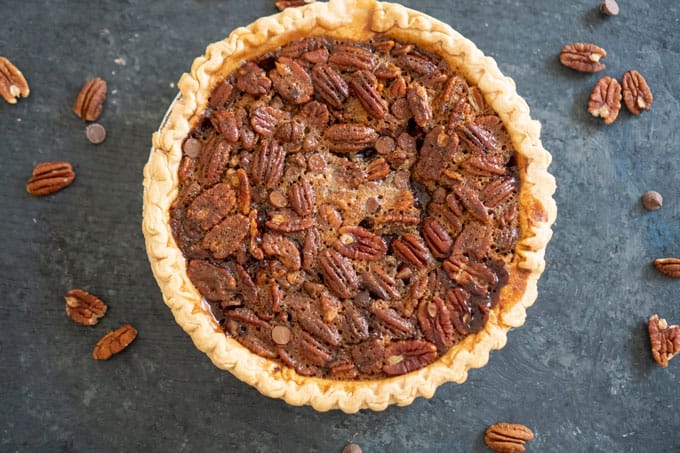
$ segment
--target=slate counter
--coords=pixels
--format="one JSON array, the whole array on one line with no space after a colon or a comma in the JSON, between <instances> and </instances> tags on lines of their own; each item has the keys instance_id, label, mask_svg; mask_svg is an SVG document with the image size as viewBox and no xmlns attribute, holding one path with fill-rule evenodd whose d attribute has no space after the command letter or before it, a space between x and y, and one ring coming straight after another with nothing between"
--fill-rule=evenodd
<instances>
[{"instance_id":1,"label":"slate counter","mask_svg":"<svg viewBox=\"0 0 680 453\"><path fill-rule=\"evenodd\" d=\"M270 399L213 366L172 319L149 269L141 233L142 169L148 157L151 137L176 93L175 83L208 43L222 39L236 27L275 12L272 0L230 1L7 1L0 4L0 51L23 71L31 87L31 95L14 106L0 102L0 218L3 242L0 263L0 451L232 451L339 452L348 441L358 442L366 452L484 452L483 431L488 424L506 420L525 423L537 433L528 451L666 452L680 450L680 361L662 370L651 359L645 321L653 312L680 323L679 282L658 274L650 264L653 258L680 255L680 191L677 176L680 163L680 6L676 1L620 2L621 15L605 18L597 11L598 1L579 0L404 1L408 5L447 22L495 59L503 73L512 77L543 127L542 140L553 156L551 170L557 180L558 217L537 299L524 327L509 334L507 347L492 354L488 366L471 372L465 385L444 384L431 400L419 399L409 407L347 415L338 412L322 413ZM585 111L590 90L601 75L621 76L627 69L638 69L647 78L655 98L652 110L636 118L624 111L612 126L605 127ZM108 139L98 147L85 141L84 125L70 110L83 81L98 75L108 80L110 94L99 122L107 128ZM71 188L40 200L27 195L24 185L35 163L52 160L71 160L78 176ZM111 308L96 328L79 327L65 317L63 295L72 287L82 287L104 298ZM563 44L578 41L593 42L607 49L606 70L598 75L579 74L561 66L556 58ZM132 322L141 333L130 349L109 362L95 362L89 355L99 336L125 322ZM650 213L642 209L639 196L651 188L664 194L663 209Z\"/></svg>"}]
</instances>

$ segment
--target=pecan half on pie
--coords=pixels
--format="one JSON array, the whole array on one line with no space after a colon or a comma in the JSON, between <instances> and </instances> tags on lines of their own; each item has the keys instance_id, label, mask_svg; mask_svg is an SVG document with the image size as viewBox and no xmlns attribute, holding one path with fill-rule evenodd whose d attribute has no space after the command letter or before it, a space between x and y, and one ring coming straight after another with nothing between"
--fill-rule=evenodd
<instances>
[{"instance_id":1,"label":"pecan half on pie","mask_svg":"<svg viewBox=\"0 0 680 453\"><path fill-rule=\"evenodd\" d=\"M485 365L490 350L503 346L507 329L523 324L526 309L536 298L536 281L543 268L543 253L556 212L553 200L554 180L546 171L551 157L540 145L538 124L529 118L527 106L492 61L446 25L413 10L369 0L335 0L286 11L235 31L227 40L211 45L179 83L181 94L154 139L154 148L145 171L144 229L152 269L177 320L214 362L270 396L281 397L292 404L310 404L320 410L339 408L350 413L362 408L383 409L390 403L407 404L420 395L429 397L443 381L464 382L469 368Z\"/></svg>"}]
</instances>

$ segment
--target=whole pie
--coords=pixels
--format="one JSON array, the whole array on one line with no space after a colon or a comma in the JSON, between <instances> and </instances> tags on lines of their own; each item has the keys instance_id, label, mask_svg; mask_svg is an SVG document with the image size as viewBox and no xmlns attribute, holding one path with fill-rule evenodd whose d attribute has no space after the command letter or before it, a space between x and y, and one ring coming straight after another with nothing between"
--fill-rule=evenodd
<instances>
[{"instance_id":1,"label":"whole pie","mask_svg":"<svg viewBox=\"0 0 680 453\"><path fill-rule=\"evenodd\" d=\"M363 408L380 410L391 404L407 405L417 396L430 397L444 381L464 382L470 368L484 366L491 350L503 347L508 329L524 324L525 309L533 303L556 210L552 196L555 180L546 172L551 158L539 141L540 124L530 119L528 105L517 95L512 80L501 75L494 62L448 26L424 14L397 5L367 0L335 0L289 9L234 31L226 40L211 45L179 82L180 94L154 138L150 160L146 167L143 228L153 272L177 321L215 364L268 395L323 410L338 408L351 413Z\"/></svg>"}]
</instances>

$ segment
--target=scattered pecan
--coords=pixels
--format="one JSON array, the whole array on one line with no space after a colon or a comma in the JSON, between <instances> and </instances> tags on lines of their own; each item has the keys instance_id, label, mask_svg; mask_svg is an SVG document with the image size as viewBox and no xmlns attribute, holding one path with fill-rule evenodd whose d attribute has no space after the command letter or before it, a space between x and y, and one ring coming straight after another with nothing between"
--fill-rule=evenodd
<instances>
[{"instance_id":1,"label":"scattered pecan","mask_svg":"<svg viewBox=\"0 0 680 453\"><path fill-rule=\"evenodd\" d=\"M117 329L108 333L97 342L93 351L93 358L97 360L106 360L125 349L137 336L137 331L131 324L125 324Z\"/></svg>"},{"instance_id":2,"label":"scattered pecan","mask_svg":"<svg viewBox=\"0 0 680 453\"><path fill-rule=\"evenodd\" d=\"M485 206L489 208L493 208L501 203L513 194L517 189L517 180L513 177L502 177L494 180L485 186L480 193L480 196Z\"/></svg>"},{"instance_id":3,"label":"scattered pecan","mask_svg":"<svg viewBox=\"0 0 680 453\"><path fill-rule=\"evenodd\" d=\"M344 298L350 298L358 288L358 277L350 261L335 250L327 248L320 253L319 259L320 269L329 290L339 297Z\"/></svg>"},{"instance_id":4,"label":"scattered pecan","mask_svg":"<svg viewBox=\"0 0 680 453\"><path fill-rule=\"evenodd\" d=\"M421 127L426 127L432 118L432 110L430 105L428 93L424 87L417 82L413 82L407 92L407 100L414 119L417 125Z\"/></svg>"},{"instance_id":5,"label":"scattered pecan","mask_svg":"<svg viewBox=\"0 0 680 453\"><path fill-rule=\"evenodd\" d=\"M275 140L271 140L266 142L261 143L253 155L253 161L251 165L251 176L255 184L264 184L266 188L273 188L278 184L283 174L286 153L282 145Z\"/></svg>"},{"instance_id":6,"label":"scattered pecan","mask_svg":"<svg viewBox=\"0 0 680 453\"><path fill-rule=\"evenodd\" d=\"M435 126L425 137L424 142L420 150L419 158L415 165L413 172L414 178L421 182L436 181L441 175L452 160L454 154L458 146L458 139L457 135L448 136L445 131L443 126Z\"/></svg>"},{"instance_id":7,"label":"scattered pecan","mask_svg":"<svg viewBox=\"0 0 680 453\"><path fill-rule=\"evenodd\" d=\"M237 200L238 208L241 213L245 215L250 212L251 198L251 190L248 176L246 172L241 167L236 171L237 181Z\"/></svg>"},{"instance_id":8,"label":"scattered pecan","mask_svg":"<svg viewBox=\"0 0 680 453\"><path fill-rule=\"evenodd\" d=\"M403 317L394 309L387 305L386 301L379 300L371 302L369 309L372 314L396 333L405 335L409 335L413 333L414 327L412 323L407 319Z\"/></svg>"},{"instance_id":9,"label":"scattered pecan","mask_svg":"<svg viewBox=\"0 0 680 453\"><path fill-rule=\"evenodd\" d=\"M498 281L498 277L483 263L474 261L467 257L462 255L452 255L444 262L443 266L451 279L455 281L462 287L474 295L485 297L490 290Z\"/></svg>"},{"instance_id":10,"label":"scattered pecan","mask_svg":"<svg viewBox=\"0 0 680 453\"><path fill-rule=\"evenodd\" d=\"M676 325L668 326L666 319L660 319L656 314L651 316L648 322L648 329L652 353L655 360L661 367L667 367L670 360L680 352L680 326Z\"/></svg>"},{"instance_id":11,"label":"scattered pecan","mask_svg":"<svg viewBox=\"0 0 680 453\"><path fill-rule=\"evenodd\" d=\"M450 310L450 316L453 326L460 337L463 337L471 332L470 325L472 313L471 298L470 293L461 287L455 287L449 289L446 294L446 303Z\"/></svg>"},{"instance_id":12,"label":"scattered pecan","mask_svg":"<svg viewBox=\"0 0 680 453\"><path fill-rule=\"evenodd\" d=\"M338 239L334 244L335 249L343 255L351 259L357 260L376 261L382 259L385 255L387 251L387 246L381 237L359 226L344 226L337 231L340 235Z\"/></svg>"},{"instance_id":13,"label":"scattered pecan","mask_svg":"<svg viewBox=\"0 0 680 453\"><path fill-rule=\"evenodd\" d=\"M319 317L309 311L305 311L297 314L296 319L302 328L314 337L327 343L333 346L337 346L341 344L342 338L338 330L334 326L327 324Z\"/></svg>"},{"instance_id":14,"label":"scattered pecan","mask_svg":"<svg viewBox=\"0 0 680 453\"><path fill-rule=\"evenodd\" d=\"M349 87L342 77L340 73L327 64L316 64L312 71L312 78L317 95L325 101L331 106L337 109L342 108L343 104L349 95Z\"/></svg>"},{"instance_id":15,"label":"scattered pecan","mask_svg":"<svg viewBox=\"0 0 680 453\"><path fill-rule=\"evenodd\" d=\"M418 236L410 233L406 233L399 239L392 240L392 249L396 256L405 262L414 265L417 269L422 269L427 266L429 259L429 252Z\"/></svg>"},{"instance_id":16,"label":"scattered pecan","mask_svg":"<svg viewBox=\"0 0 680 453\"><path fill-rule=\"evenodd\" d=\"M371 51L355 45L344 44L336 47L334 51L331 54L328 61L341 69L350 71L355 70L371 70L377 65L377 60L375 56Z\"/></svg>"},{"instance_id":17,"label":"scattered pecan","mask_svg":"<svg viewBox=\"0 0 680 453\"><path fill-rule=\"evenodd\" d=\"M244 307L238 307L228 310L224 315L229 319L234 319L247 324L265 329L269 329L270 327L269 323L257 316L257 314L252 310L248 308Z\"/></svg>"},{"instance_id":18,"label":"scattered pecan","mask_svg":"<svg viewBox=\"0 0 680 453\"><path fill-rule=\"evenodd\" d=\"M621 90L621 86L617 80L607 76L599 80L592 92L589 101L588 110L593 116L603 118L605 125L612 124L616 119L620 111L622 95Z\"/></svg>"},{"instance_id":19,"label":"scattered pecan","mask_svg":"<svg viewBox=\"0 0 680 453\"><path fill-rule=\"evenodd\" d=\"M372 266L370 270L361 274L361 283L371 294L380 299L387 300L395 300L400 297L400 293L397 289L397 284L396 280L387 274L381 266Z\"/></svg>"},{"instance_id":20,"label":"scattered pecan","mask_svg":"<svg viewBox=\"0 0 680 453\"><path fill-rule=\"evenodd\" d=\"M350 344L354 344L362 342L369 338L369 325L365 316L363 315L356 309L350 306L344 310L342 328L343 337L346 342Z\"/></svg>"},{"instance_id":21,"label":"scattered pecan","mask_svg":"<svg viewBox=\"0 0 680 453\"><path fill-rule=\"evenodd\" d=\"M2 96L7 103L16 104L18 97L28 97L30 93L29 87L22 73L11 61L4 57L0 56L0 96Z\"/></svg>"},{"instance_id":22,"label":"scattered pecan","mask_svg":"<svg viewBox=\"0 0 680 453\"><path fill-rule=\"evenodd\" d=\"M234 143L239 140L239 125L236 116L232 111L223 110L213 111L210 118L211 122L217 131L229 142Z\"/></svg>"},{"instance_id":23,"label":"scattered pecan","mask_svg":"<svg viewBox=\"0 0 680 453\"><path fill-rule=\"evenodd\" d=\"M247 217L240 214L235 214L226 218L210 230L204 237L201 245L212 252L214 259L224 259L231 255L239 249L244 238L248 235L250 224Z\"/></svg>"},{"instance_id":24,"label":"scattered pecan","mask_svg":"<svg viewBox=\"0 0 680 453\"><path fill-rule=\"evenodd\" d=\"M256 133L266 137L271 136L277 128L279 123L283 120L286 115L285 112L270 106L261 106L256 108L251 112L250 119L251 126Z\"/></svg>"},{"instance_id":25,"label":"scattered pecan","mask_svg":"<svg viewBox=\"0 0 680 453\"><path fill-rule=\"evenodd\" d=\"M408 69L422 75L432 74L436 69L436 65L426 56L416 51L412 51L402 55L400 58L400 62Z\"/></svg>"},{"instance_id":26,"label":"scattered pecan","mask_svg":"<svg viewBox=\"0 0 680 453\"><path fill-rule=\"evenodd\" d=\"M206 143L200 156L198 164L199 169L198 180L203 186L209 186L218 183L221 179L229 163L231 153L232 145L219 137L215 136L210 141Z\"/></svg>"},{"instance_id":27,"label":"scattered pecan","mask_svg":"<svg viewBox=\"0 0 680 453\"><path fill-rule=\"evenodd\" d=\"M503 175L506 173L505 163L502 156L498 155L484 154L486 155L480 155L470 156L459 164L462 171L473 176L480 176Z\"/></svg>"},{"instance_id":28,"label":"scattered pecan","mask_svg":"<svg viewBox=\"0 0 680 453\"><path fill-rule=\"evenodd\" d=\"M435 217L441 222L443 226L447 227L447 231L453 236L457 235L462 230L462 223L460 219L460 215L453 211L451 208L444 204L440 203L434 203L430 202L427 207L427 210L429 214ZM453 200L454 207L457 207L457 202L451 193L448 197Z\"/></svg>"},{"instance_id":29,"label":"scattered pecan","mask_svg":"<svg viewBox=\"0 0 680 453\"><path fill-rule=\"evenodd\" d=\"M232 84L225 80L223 80L217 84L213 90L209 99L209 107L215 110L226 106L234 92L234 88Z\"/></svg>"},{"instance_id":30,"label":"scattered pecan","mask_svg":"<svg viewBox=\"0 0 680 453\"><path fill-rule=\"evenodd\" d=\"M248 335L239 335L239 341L251 351L260 356L266 358L273 359L278 357L278 353L274 350L272 346L261 339L257 337Z\"/></svg>"},{"instance_id":31,"label":"scattered pecan","mask_svg":"<svg viewBox=\"0 0 680 453\"><path fill-rule=\"evenodd\" d=\"M481 123L479 119L474 122L467 122L455 128L455 130L460 139L467 148L474 153L483 154L497 152L499 149L499 144L494 134Z\"/></svg>"},{"instance_id":32,"label":"scattered pecan","mask_svg":"<svg viewBox=\"0 0 680 453\"><path fill-rule=\"evenodd\" d=\"M305 104L301 111L304 124L311 128L322 130L326 128L330 118L330 114L326 105L316 101L312 101L306 104ZM304 149L307 151L312 151L310 150Z\"/></svg>"},{"instance_id":33,"label":"scattered pecan","mask_svg":"<svg viewBox=\"0 0 680 453\"><path fill-rule=\"evenodd\" d=\"M298 271L301 267L301 260L300 253L295 243L290 239L280 234L265 233L262 240L262 249L266 255L275 255L290 271Z\"/></svg>"},{"instance_id":34,"label":"scattered pecan","mask_svg":"<svg viewBox=\"0 0 680 453\"><path fill-rule=\"evenodd\" d=\"M602 71L606 66L599 61L606 56L606 51L599 46L589 43L574 43L565 45L562 49L560 55L560 62L564 65L579 72L590 72L592 73Z\"/></svg>"},{"instance_id":35,"label":"scattered pecan","mask_svg":"<svg viewBox=\"0 0 680 453\"><path fill-rule=\"evenodd\" d=\"M383 157L379 157L368 164L366 171L366 179L370 181L374 181L384 179L390 173L391 169L389 165Z\"/></svg>"},{"instance_id":36,"label":"scattered pecan","mask_svg":"<svg viewBox=\"0 0 680 453\"><path fill-rule=\"evenodd\" d=\"M301 331L296 337L296 342L298 346L298 349L308 361L315 365L322 366L332 360L332 355L328 348L309 334L307 332Z\"/></svg>"},{"instance_id":37,"label":"scattered pecan","mask_svg":"<svg viewBox=\"0 0 680 453\"><path fill-rule=\"evenodd\" d=\"M236 85L238 89L253 96L260 96L266 94L270 89L272 85L272 81L267 76L264 70L256 64L252 62L248 62L236 71Z\"/></svg>"},{"instance_id":38,"label":"scattered pecan","mask_svg":"<svg viewBox=\"0 0 680 453\"><path fill-rule=\"evenodd\" d=\"M453 243L449 234L443 226L432 217L427 217L423 220L422 227L422 233L426 244L434 256L441 259L445 258L449 256L451 247Z\"/></svg>"},{"instance_id":39,"label":"scattered pecan","mask_svg":"<svg viewBox=\"0 0 680 453\"><path fill-rule=\"evenodd\" d=\"M457 197L468 212L476 219L484 223L488 223L489 217L486 207L482 202L476 192L466 185L464 184L455 184L452 189L453 193ZM495 191L488 197L495 201Z\"/></svg>"},{"instance_id":40,"label":"scattered pecan","mask_svg":"<svg viewBox=\"0 0 680 453\"><path fill-rule=\"evenodd\" d=\"M328 142L328 146L331 151L342 153L349 153L361 151L372 146L378 138L378 133L372 128L361 124L345 123L331 125L326 131L324 135Z\"/></svg>"},{"instance_id":41,"label":"scattered pecan","mask_svg":"<svg viewBox=\"0 0 680 453\"><path fill-rule=\"evenodd\" d=\"M288 143L294 145L299 145L296 147L291 147L290 149L299 150L299 146L304 138L304 126L299 122L294 120L292 121L286 121L279 125L275 133L274 137L284 143Z\"/></svg>"},{"instance_id":42,"label":"scattered pecan","mask_svg":"<svg viewBox=\"0 0 680 453\"><path fill-rule=\"evenodd\" d=\"M106 99L107 91L107 83L102 79L97 77L86 82L80 91L74 104L73 112L84 121L96 121L102 113L104 103Z\"/></svg>"},{"instance_id":43,"label":"scattered pecan","mask_svg":"<svg viewBox=\"0 0 680 453\"><path fill-rule=\"evenodd\" d=\"M316 268L317 257L320 245L320 237L317 228L310 228L307 232L303 245L302 254L302 265L305 270L312 270Z\"/></svg>"},{"instance_id":44,"label":"scattered pecan","mask_svg":"<svg viewBox=\"0 0 680 453\"><path fill-rule=\"evenodd\" d=\"M313 187L307 179L303 177L298 181L290 186L288 192L288 201L297 214L304 217L312 214L315 207L315 196Z\"/></svg>"},{"instance_id":45,"label":"scattered pecan","mask_svg":"<svg viewBox=\"0 0 680 453\"><path fill-rule=\"evenodd\" d=\"M499 453L517 453L525 451L525 443L534 439L534 435L531 429L523 425L503 422L489 426L486 430L484 440L488 447Z\"/></svg>"},{"instance_id":46,"label":"scattered pecan","mask_svg":"<svg viewBox=\"0 0 680 453\"><path fill-rule=\"evenodd\" d=\"M436 346L428 342L420 340L411 340L407 341L401 341L392 343L385 348L384 357L385 355L383 370L387 375L401 375L419 369L432 363L437 357L437 350Z\"/></svg>"},{"instance_id":47,"label":"scattered pecan","mask_svg":"<svg viewBox=\"0 0 680 453\"><path fill-rule=\"evenodd\" d=\"M232 272L227 269L217 266L207 261L201 260L190 260L187 269L187 274L200 293L209 301L214 301L227 300L236 288L237 282Z\"/></svg>"},{"instance_id":48,"label":"scattered pecan","mask_svg":"<svg viewBox=\"0 0 680 453\"><path fill-rule=\"evenodd\" d=\"M424 301L419 304L417 319L426 339L435 345L440 353L445 353L454 342L454 337L455 331L449 310L444 302L441 298L435 296L429 301Z\"/></svg>"},{"instance_id":49,"label":"scattered pecan","mask_svg":"<svg viewBox=\"0 0 680 453\"><path fill-rule=\"evenodd\" d=\"M639 115L642 110L649 110L653 102L653 96L649 87L644 77L637 70L629 70L622 76L622 94L625 105L630 112L635 115Z\"/></svg>"},{"instance_id":50,"label":"scattered pecan","mask_svg":"<svg viewBox=\"0 0 680 453\"><path fill-rule=\"evenodd\" d=\"M355 72L348 82L354 94L368 114L375 118L380 119L384 117L388 110L387 102L383 99L377 88L377 79L372 72L365 70L360 70Z\"/></svg>"},{"instance_id":51,"label":"scattered pecan","mask_svg":"<svg viewBox=\"0 0 680 453\"><path fill-rule=\"evenodd\" d=\"M108 308L104 302L94 295L82 289L73 289L68 291L65 297L67 314L73 321L82 325L91 326L97 324L100 318L104 316Z\"/></svg>"},{"instance_id":52,"label":"scattered pecan","mask_svg":"<svg viewBox=\"0 0 680 453\"><path fill-rule=\"evenodd\" d=\"M680 259L676 258L660 258L654 260L653 264L658 271L669 277L676 278L680 278Z\"/></svg>"},{"instance_id":53,"label":"scattered pecan","mask_svg":"<svg viewBox=\"0 0 680 453\"><path fill-rule=\"evenodd\" d=\"M27 184L26 189L29 194L36 196L44 196L58 191L69 186L75 178L75 174L70 163L66 162L44 162L36 165L33 170L32 175Z\"/></svg>"},{"instance_id":54,"label":"scattered pecan","mask_svg":"<svg viewBox=\"0 0 680 453\"><path fill-rule=\"evenodd\" d=\"M234 191L226 183L219 183L197 196L186 209L186 217L188 221L199 226L201 230L205 231L217 224L229 213L236 203L236 197Z\"/></svg>"},{"instance_id":55,"label":"scattered pecan","mask_svg":"<svg viewBox=\"0 0 680 453\"><path fill-rule=\"evenodd\" d=\"M314 219L310 217L304 218L297 216L297 214L290 210L286 209L283 209L279 211L270 211L270 219L265 223L266 227L274 231L285 233L295 232L307 230L314 225Z\"/></svg>"},{"instance_id":56,"label":"scattered pecan","mask_svg":"<svg viewBox=\"0 0 680 453\"><path fill-rule=\"evenodd\" d=\"M249 230L249 238L248 249L250 253L255 259L260 260L264 259L264 253L262 249L259 245L260 238L260 234L257 221L258 213L256 209L251 209L248 214Z\"/></svg>"},{"instance_id":57,"label":"scattered pecan","mask_svg":"<svg viewBox=\"0 0 680 453\"><path fill-rule=\"evenodd\" d=\"M353 361L359 370L364 373L371 374L377 373L382 369L385 349L383 342L381 339L373 337L353 347L351 352Z\"/></svg>"},{"instance_id":58,"label":"scattered pecan","mask_svg":"<svg viewBox=\"0 0 680 453\"><path fill-rule=\"evenodd\" d=\"M294 104L301 104L309 101L314 91L311 77L299 63L293 59L286 57L280 57L276 63L276 68L268 73L275 90L285 99Z\"/></svg>"}]
</instances>

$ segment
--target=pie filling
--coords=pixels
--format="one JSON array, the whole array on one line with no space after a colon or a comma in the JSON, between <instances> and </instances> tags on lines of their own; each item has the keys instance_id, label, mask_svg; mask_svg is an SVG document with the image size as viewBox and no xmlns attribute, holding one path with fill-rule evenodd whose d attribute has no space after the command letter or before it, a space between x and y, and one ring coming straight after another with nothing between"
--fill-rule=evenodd
<instances>
[{"instance_id":1,"label":"pie filling","mask_svg":"<svg viewBox=\"0 0 680 453\"><path fill-rule=\"evenodd\" d=\"M173 236L186 258L188 275L225 333L258 355L294 369L300 375L343 380L379 379L411 372L433 362L468 335L482 330L508 276L508 268L518 236L518 170L510 138L497 114L488 107L478 87L471 86L441 58L414 45L379 37L365 43L318 37L299 40L247 62L215 86L203 116L183 143L183 155L178 171L179 191L170 212Z\"/></svg>"}]
</instances>

